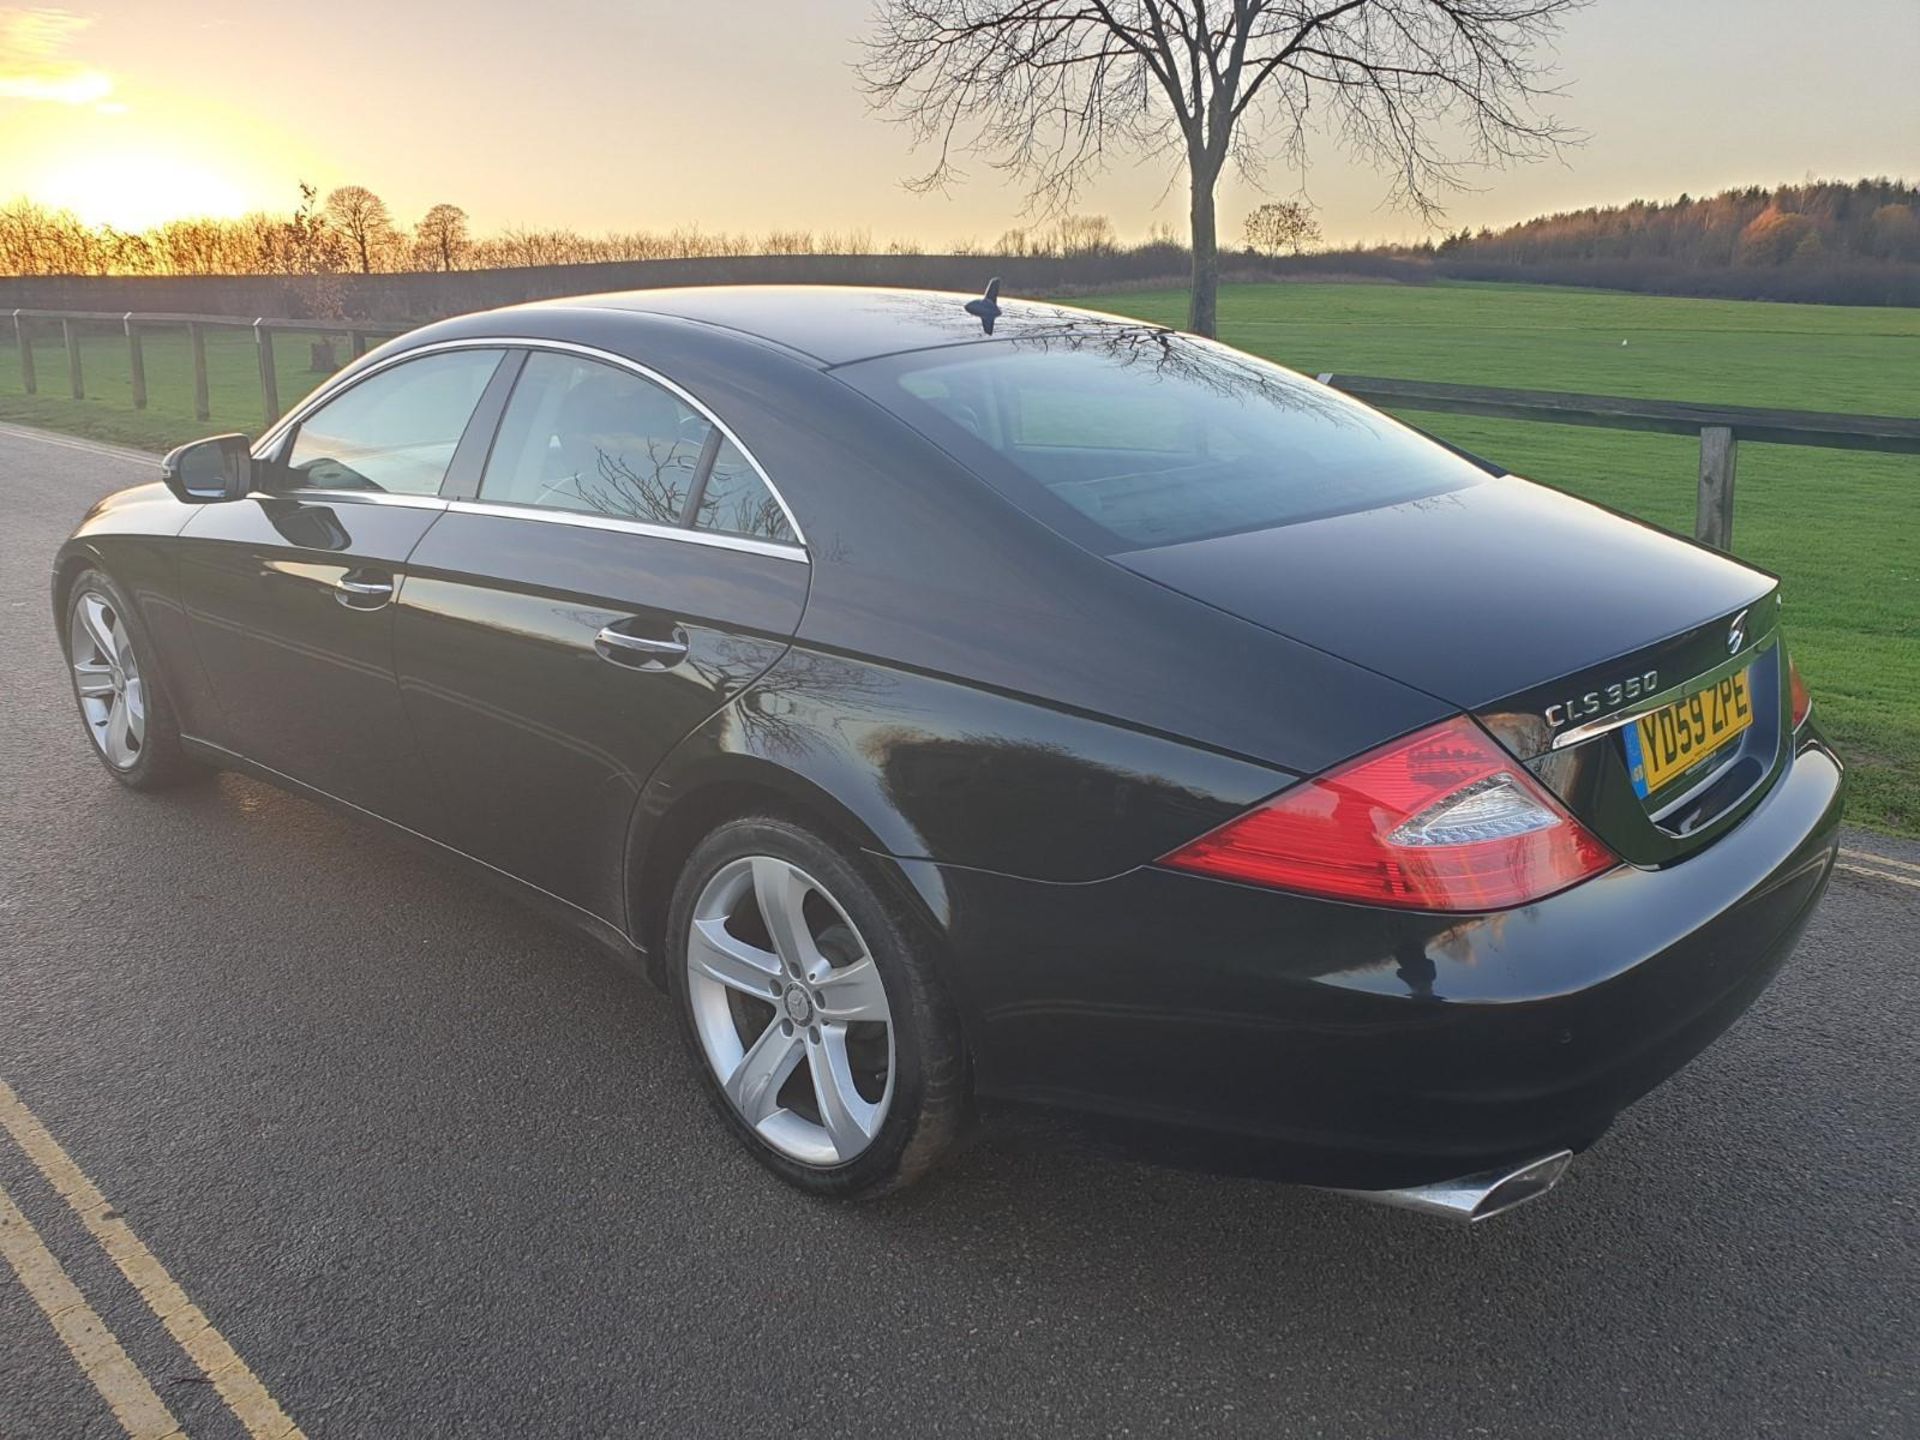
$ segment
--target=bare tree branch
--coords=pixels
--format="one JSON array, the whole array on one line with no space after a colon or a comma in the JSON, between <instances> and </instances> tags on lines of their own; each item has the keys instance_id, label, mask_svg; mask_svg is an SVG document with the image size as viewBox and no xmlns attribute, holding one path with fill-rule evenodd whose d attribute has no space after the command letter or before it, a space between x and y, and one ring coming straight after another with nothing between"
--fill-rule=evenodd
<instances>
[{"instance_id":1,"label":"bare tree branch","mask_svg":"<svg viewBox=\"0 0 1920 1440\"><path fill-rule=\"evenodd\" d=\"M912 189L941 189L962 178L965 158L974 157L1023 186L1028 212L1063 214L1114 151L1179 154L1189 168L1194 269L1191 328L1212 333L1218 269L1213 196L1221 169L1230 160L1255 179L1271 153L1304 167L1311 138L1325 139L1387 178L1389 202L1435 221L1474 170L1548 158L1582 138L1539 110L1553 72L1541 55L1566 15L1586 0L881 0L858 73L871 106L906 127L916 147L934 152L930 167L907 182Z\"/></svg>"}]
</instances>

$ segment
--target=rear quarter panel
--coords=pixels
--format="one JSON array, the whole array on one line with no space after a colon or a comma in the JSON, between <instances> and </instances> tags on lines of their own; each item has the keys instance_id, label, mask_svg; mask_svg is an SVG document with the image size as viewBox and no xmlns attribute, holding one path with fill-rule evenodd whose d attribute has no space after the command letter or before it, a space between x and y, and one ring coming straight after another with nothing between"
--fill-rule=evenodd
<instances>
[{"instance_id":1,"label":"rear quarter panel","mask_svg":"<svg viewBox=\"0 0 1920 1440\"><path fill-rule=\"evenodd\" d=\"M1280 770L1113 723L874 661L796 645L751 688L684 741L651 780L643 806L643 831L686 792L715 781L763 779L813 808L827 804L850 839L870 850L1064 883L1093 881L1156 858L1287 785L1295 778Z\"/></svg>"}]
</instances>

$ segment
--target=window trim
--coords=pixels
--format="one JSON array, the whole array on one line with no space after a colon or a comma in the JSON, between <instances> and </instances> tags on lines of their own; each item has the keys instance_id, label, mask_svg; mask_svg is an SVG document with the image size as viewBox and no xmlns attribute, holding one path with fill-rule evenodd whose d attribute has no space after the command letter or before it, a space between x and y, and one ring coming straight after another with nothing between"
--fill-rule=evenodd
<instances>
[{"instance_id":1,"label":"window trim","mask_svg":"<svg viewBox=\"0 0 1920 1440\"><path fill-rule=\"evenodd\" d=\"M664 388L703 417L740 452L781 509L796 539L792 543L768 541L681 526L666 526L579 511L524 506L447 494L454 468L451 462L439 497L383 496L383 500L403 499L463 513L488 514L632 533L811 563L806 538L793 510L755 455L709 406L669 377L633 359L581 343L540 337L487 335L434 342L400 351L344 379L323 386L280 420L253 447L254 456L269 459L306 417L342 393L395 365L433 353L459 349L507 349L509 361L514 354L538 350L575 354L625 370ZM366 491L303 489L300 495L348 500L369 498ZM504 415L504 403L491 418L487 447L489 454ZM488 396L484 392L469 423L481 414Z\"/></svg>"},{"instance_id":2,"label":"window trim","mask_svg":"<svg viewBox=\"0 0 1920 1440\"><path fill-rule=\"evenodd\" d=\"M710 431L695 468L695 477L682 508L678 523L680 527L691 531L701 529L697 524L699 508L720 450L726 442L721 432L716 428Z\"/></svg>"},{"instance_id":3,"label":"window trim","mask_svg":"<svg viewBox=\"0 0 1920 1440\"><path fill-rule=\"evenodd\" d=\"M438 502L452 513L493 516L633 534L764 556L804 564L810 563L807 553L796 545L713 531L692 529L582 511L495 501L454 498Z\"/></svg>"}]
</instances>

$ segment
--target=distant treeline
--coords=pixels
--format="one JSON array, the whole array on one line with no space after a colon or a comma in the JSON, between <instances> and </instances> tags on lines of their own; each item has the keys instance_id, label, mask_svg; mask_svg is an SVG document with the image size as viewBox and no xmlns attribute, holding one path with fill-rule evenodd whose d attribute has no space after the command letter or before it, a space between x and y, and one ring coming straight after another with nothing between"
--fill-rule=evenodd
<instances>
[{"instance_id":1,"label":"distant treeline","mask_svg":"<svg viewBox=\"0 0 1920 1440\"><path fill-rule=\"evenodd\" d=\"M493 234L474 234L465 211L455 204L435 204L411 224L402 223L379 195L360 185L341 186L324 196L302 183L297 206L290 212L259 211L235 218L186 216L137 232L89 222L23 197L0 205L0 276L304 276L465 271L652 261L775 256L832 256L945 254L1050 258L1166 252L1169 275L1187 269L1187 252L1163 223L1143 243L1122 242L1105 215L1065 214L1041 225L1009 229L990 242L971 237L933 248L908 239L877 242L871 230L820 231L794 227L735 233L689 225L665 229L588 233L565 227L515 226Z\"/></svg>"},{"instance_id":2,"label":"distant treeline","mask_svg":"<svg viewBox=\"0 0 1920 1440\"><path fill-rule=\"evenodd\" d=\"M351 278L404 275L763 257L966 257L1062 261L1054 293L1109 285L1122 273L1131 284L1182 284L1190 262L1185 244L1163 223L1143 241L1122 241L1107 216L1068 214L1038 226L1008 230L989 243L971 237L934 249L900 239L877 245L871 232L779 229L753 234L685 228L601 233L522 227L476 236L459 206L436 204L410 225L397 220L380 197L362 186L342 186L323 198L303 184L295 210L230 218L184 218L137 233L91 224L24 199L0 206L0 277L274 277L296 282L306 314L344 313ZM1920 189L1903 181L1877 179L1730 190L1714 196L1586 209L1424 242L1276 255L1291 245L1223 252L1226 279L1373 277L1409 283L1449 278L1578 285L1658 293L1851 304L1920 306Z\"/></svg>"},{"instance_id":3,"label":"distant treeline","mask_svg":"<svg viewBox=\"0 0 1920 1440\"><path fill-rule=\"evenodd\" d=\"M1848 183L1819 181L1775 188L1751 187L1666 202L1636 201L1545 216L1497 231L1460 232L1431 244L1388 251L1412 258L1430 258L1437 273L1454 278L1582 285L1658 293L1847 304L1920 305L1920 188L1885 178Z\"/></svg>"}]
</instances>

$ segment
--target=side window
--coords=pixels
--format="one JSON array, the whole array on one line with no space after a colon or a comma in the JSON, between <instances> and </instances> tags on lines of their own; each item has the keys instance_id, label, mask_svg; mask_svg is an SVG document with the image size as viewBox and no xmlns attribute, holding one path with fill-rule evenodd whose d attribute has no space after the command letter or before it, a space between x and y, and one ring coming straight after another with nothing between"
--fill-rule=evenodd
<instances>
[{"instance_id":1,"label":"side window","mask_svg":"<svg viewBox=\"0 0 1920 1440\"><path fill-rule=\"evenodd\" d=\"M481 500L584 511L664 525L680 524L712 425L663 388L639 376L595 361L549 352L531 353L514 387L478 492Z\"/></svg>"},{"instance_id":2,"label":"side window","mask_svg":"<svg viewBox=\"0 0 1920 1440\"><path fill-rule=\"evenodd\" d=\"M358 383L301 421L286 465L292 487L374 491L395 494L436 495L471 415L502 356L502 350L451 350L400 363Z\"/></svg>"},{"instance_id":3,"label":"side window","mask_svg":"<svg viewBox=\"0 0 1920 1440\"><path fill-rule=\"evenodd\" d=\"M693 520L695 528L793 544L795 536L780 505L743 454L728 439L719 447Z\"/></svg>"}]
</instances>

